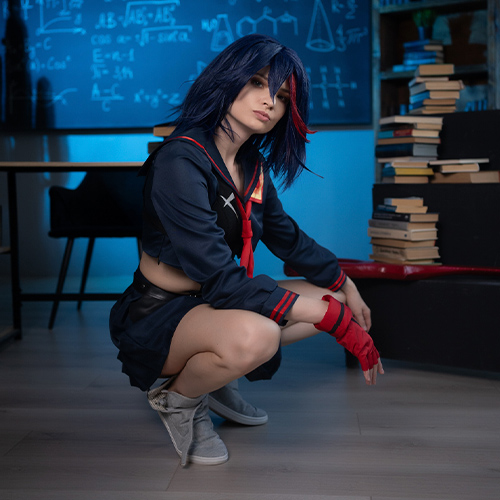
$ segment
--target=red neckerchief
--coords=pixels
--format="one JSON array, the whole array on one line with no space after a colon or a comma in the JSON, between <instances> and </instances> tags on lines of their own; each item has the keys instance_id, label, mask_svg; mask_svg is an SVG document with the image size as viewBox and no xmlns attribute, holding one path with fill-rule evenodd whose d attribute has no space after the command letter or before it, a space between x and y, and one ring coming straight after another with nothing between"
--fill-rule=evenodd
<instances>
[{"instance_id":1,"label":"red neckerchief","mask_svg":"<svg viewBox=\"0 0 500 500\"><path fill-rule=\"evenodd\" d=\"M236 188L232 180L225 175L217 164L209 154L205 147L191 137L185 136L178 136L166 140L181 139L188 140L195 144L202 149L223 178L232 186L236 194L235 197L242 221L242 232L243 246L239 265L245 267L249 278L253 278L254 263L254 259L252 243L252 238L253 234L250 219L252 207L252 202L262 203L263 177L262 169L260 169L258 182L251 196L244 206L240 199ZM257 162L253 178L248 187L245 196L248 194L248 190L253 184L258 171L259 162Z\"/></svg>"}]
</instances>

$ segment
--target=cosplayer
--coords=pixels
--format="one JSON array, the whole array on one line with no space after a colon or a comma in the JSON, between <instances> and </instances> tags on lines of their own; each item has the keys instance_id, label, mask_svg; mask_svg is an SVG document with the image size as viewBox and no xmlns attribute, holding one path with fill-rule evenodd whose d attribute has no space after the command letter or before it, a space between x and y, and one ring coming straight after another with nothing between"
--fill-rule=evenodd
<instances>
[{"instance_id":1,"label":"cosplayer","mask_svg":"<svg viewBox=\"0 0 500 500\"><path fill-rule=\"evenodd\" d=\"M249 35L234 42L214 59L192 85L180 109L174 133L146 161L140 172L145 175L144 202L143 254L132 284L112 308L110 319L111 336L130 383L147 392L148 400L166 427L183 466L188 462L211 465L226 462L229 452L213 427L208 411L209 407L224 417L250 426L266 422L267 414L241 399L235 380L243 376L255 380L271 378L279 367L282 346L326 331L358 358L367 384L372 385L383 368L370 335L370 312L351 280L342 271L334 254L309 238L283 210L270 174L288 188L304 168L309 92L307 75L296 53L267 36ZM253 276L253 251L259 241L305 279L276 281L265 275ZM168 380L153 388L157 379Z\"/></svg>"}]
</instances>

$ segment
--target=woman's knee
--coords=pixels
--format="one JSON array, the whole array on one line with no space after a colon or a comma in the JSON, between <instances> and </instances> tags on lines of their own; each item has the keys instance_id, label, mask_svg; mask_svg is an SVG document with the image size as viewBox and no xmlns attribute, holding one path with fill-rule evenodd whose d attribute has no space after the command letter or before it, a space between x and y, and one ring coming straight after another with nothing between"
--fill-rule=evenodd
<instances>
[{"instance_id":1,"label":"woman's knee","mask_svg":"<svg viewBox=\"0 0 500 500\"><path fill-rule=\"evenodd\" d=\"M228 354L229 358L235 363L236 367L244 373L251 370L272 358L278 349L280 344L281 336L281 328L271 320L260 321L260 317L258 321L245 321L231 345Z\"/></svg>"},{"instance_id":2,"label":"woman's knee","mask_svg":"<svg viewBox=\"0 0 500 500\"><path fill-rule=\"evenodd\" d=\"M328 294L333 296L336 300L345 304L347 301L345 293L341 290L340 290L336 292L327 291L329 292Z\"/></svg>"}]
</instances>

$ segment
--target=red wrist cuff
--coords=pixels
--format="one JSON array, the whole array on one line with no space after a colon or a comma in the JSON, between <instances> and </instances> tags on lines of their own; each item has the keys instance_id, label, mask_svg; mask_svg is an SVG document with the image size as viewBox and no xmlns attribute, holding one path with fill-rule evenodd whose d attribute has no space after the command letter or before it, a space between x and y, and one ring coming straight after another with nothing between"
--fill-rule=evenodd
<instances>
[{"instance_id":1,"label":"red wrist cuff","mask_svg":"<svg viewBox=\"0 0 500 500\"><path fill-rule=\"evenodd\" d=\"M337 337L345 332L352 318L352 313L350 309L342 303L329 295L323 295L322 300L329 302L327 311L320 323L314 325L317 329L328 333Z\"/></svg>"}]
</instances>

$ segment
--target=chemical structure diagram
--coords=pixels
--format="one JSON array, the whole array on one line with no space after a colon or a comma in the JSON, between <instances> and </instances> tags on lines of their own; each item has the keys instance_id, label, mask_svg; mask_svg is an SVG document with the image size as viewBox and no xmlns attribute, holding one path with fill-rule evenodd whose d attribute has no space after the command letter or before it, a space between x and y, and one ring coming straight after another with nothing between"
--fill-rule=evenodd
<instances>
[{"instance_id":1,"label":"chemical structure diagram","mask_svg":"<svg viewBox=\"0 0 500 500\"><path fill-rule=\"evenodd\" d=\"M249 34L258 33L267 33L276 37L279 35L280 25L286 25L292 29L295 36L298 36L298 19L287 12L280 16L275 18L271 16L271 9L264 7L263 13L259 18L255 19L249 16L245 16L236 23L236 35L238 38ZM213 33L210 47L213 52L220 52L235 40L228 18L228 14L223 13L217 14L216 19L206 20L202 20L202 30Z\"/></svg>"},{"instance_id":2,"label":"chemical structure diagram","mask_svg":"<svg viewBox=\"0 0 500 500\"><path fill-rule=\"evenodd\" d=\"M249 16L246 16L239 20L236 25L236 31L238 36L241 37L246 35L265 31L270 32L275 36L279 36L279 25L284 24L291 25L294 35L298 36L298 21L296 17L291 15L287 12L280 16L275 18L271 16L272 10L268 7L264 7L262 15L258 18L254 19Z\"/></svg>"},{"instance_id":3,"label":"chemical structure diagram","mask_svg":"<svg viewBox=\"0 0 500 500\"><path fill-rule=\"evenodd\" d=\"M353 81L349 82L342 82L341 75L341 68L333 66L333 81L329 81L328 68L324 65L319 67L321 81L319 83L315 83L312 79L311 73L311 69L307 68L308 73L311 80L311 86L313 90L321 90L322 100L321 107L328 111L331 107L329 96L329 89L334 89L337 94L336 103L338 107L345 108L346 105L344 97L344 89L357 90L357 82ZM311 107L314 107L314 92L311 101Z\"/></svg>"}]
</instances>

